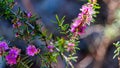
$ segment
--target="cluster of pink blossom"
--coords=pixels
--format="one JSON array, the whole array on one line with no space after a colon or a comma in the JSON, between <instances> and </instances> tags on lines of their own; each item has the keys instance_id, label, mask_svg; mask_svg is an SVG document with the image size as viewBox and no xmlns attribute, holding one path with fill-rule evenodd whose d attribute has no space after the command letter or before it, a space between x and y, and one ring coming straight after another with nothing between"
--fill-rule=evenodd
<instances>
[{"instance_id":1,"label":"cluster of pink blossom","mask_svg":"<svg viewBox=\"0 0 120 68\"><path fill-rule=\"evenodd\" d=\"M81 13L79 13L77 18L74 20L73 19L73 23L72 23L70 31L74 34L72 35L76 37L77 35L81 35L81 34L85 33L85 28L86 30L87 25L90 25L90 23L93 19L93 15L95 14L94 7L93 9L94 4L86 3L88 4L84 4L81 9L80 8ZM74 49L75 44L73 43L68 43L67 50L68 51L70 51ZM92 2L93 2L93 1L92 0ZM94 0L94 2L95 2L95 1Z\"/></svg>"},{"instance_id":2,"label":"cluster of pink blossom","mask_svg":"<svg viewBox=\"0 0 120 68\"><path fill-rule=\"evenodd\" d=\"M69 30L73 33L76 33L80 35L80 34L84 33L87 23L89 25L93 18L93 14L95 14L95 12L93 8L93 4L86 3L88 4L83 5L81 9L80 8L81 12L82 13L79 13L78 17L74 20L72 26L71 24L71 29Z\"/></svg>"},{"instance_id":3,"label":"cluster of pink blossom","mask_svg":"<svg viewBox=\"0 0 120 68\"><path fill-rule=\"evenodd\" d=\"M15 47L9 48L7 43L4 41L0 41L0 52L1 56L4 52L8 52L5 50L9 50L8 54L4 56L6 57L5 58L8 64L12 65L17 63L18 59L20 56L20 52L21 50ZM33 45L28 45L28 46L26 50L27 55L29 56L33 56L39 52L39 50Z\"/></svg>"},{"instance_id":4,"label":"cluster of pink blossom","mask_svg":"<svg viewBox=\"0 0 120 68\"><path fill-rule=\"evenodd\" d=\"M1 56L5 51L6 53L6 50L10 49L10 50L6 56L5 57L6 60L8 64L12 65L17 63L17 59L19 55L20 51L21 50L15 47L11 48L9 48L7 43L4 41L0 41L0 50Z\"/></svg>"},{"instance_id":5,"label":"cluster of pink blossom","mask_svg":"<svg viewBox=\"0 0 120 68\"><path fill-rule=\"evenodd\" d=\"M12 65L17 63L17 60L19 56L20 51L21 50L15 47L14 47L12 48L11 48L8 54L5 58L8 64Z\"/></svg>"}]
</instances>

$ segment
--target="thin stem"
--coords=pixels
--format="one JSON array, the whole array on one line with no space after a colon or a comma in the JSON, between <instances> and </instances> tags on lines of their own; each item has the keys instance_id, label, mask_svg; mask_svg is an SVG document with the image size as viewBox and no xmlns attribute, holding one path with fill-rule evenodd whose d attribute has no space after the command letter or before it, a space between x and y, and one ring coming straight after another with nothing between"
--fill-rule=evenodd
<instances>
[{"instance_id":1,"label":"thin stem","mask_svg":"<svg viewBox=\"0 0 120 68\"><path fill-rule=\"evenodd\" d=\"M68 56L66 56L61 52L60 51L58 48L55 49L59 52L60 52L60 53L65 60L67 63L68 61L68 64L72 67L70 68L74 68L73 64L71 62L67 57Z\"/></svg>"},{"instance_id":2,"label":"thin stem","mask_svg":"<svg viewBox=\"0 0 120 68\"><path fill-rule=\"evenodd\" d=\"M25 23L33 29L34 29L36 28L27 21Z\"/></svg>"}]
</instances>

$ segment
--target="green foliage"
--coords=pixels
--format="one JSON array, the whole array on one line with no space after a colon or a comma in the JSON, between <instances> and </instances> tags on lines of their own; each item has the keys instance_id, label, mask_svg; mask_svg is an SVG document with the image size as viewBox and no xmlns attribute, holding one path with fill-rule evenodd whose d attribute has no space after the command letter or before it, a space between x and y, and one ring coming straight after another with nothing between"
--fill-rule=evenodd
<instances>
[{"instance_id":1,"label":"green foliage","mask_svg":"<svg viewBox=\"0 0 120 68\"><path fill-rule=\"evenodd\" d=\"M116 50L114 52L115 56L114 54L113 60L116 56L117 58L120 54L120 42L118 41L117 43L113 43L113 44L116 48Z\"/></svg>"},{"instance_id":2,"label":"green foliage","mask_svg":"<svg viewBox=\"0 0 120 68\"><path fill-rule=\"evenodd\" d=\"M31 59L27 56L19 60L18 64L17 64L16 68L31 68L32 64L33 66L32 60L33 59Z\"/></svg>"},{"instance_id":3,"label":"green foliage","mask_svg":"<svg viewBox=\"0 0 120 68\"><path fill-rule=\"evenodd\" d=\"M62 52L66 51L65 50L64 48L65 44L65 39L63 38L57 38L57 43L56 41L55 46Z\"/></svg>"},{"instance_id":4,"label":"green foliage","mask_svg":"<svg viewBox=\"0 0 120 68\"><path fill-rule=\"evenodd\" d=\"M65 18L65 16L64 16L60 19L58 16L57 14L56 17L57 22L54 22L58 24L58 32L59 30L61 34L67 34L68 32L69 24L64 24Z\"/></svg>"},{"instance_id":5,"label":"green foliage","mask_svg":"<svg viewBox=\"0 0 120 68\"><path fill-rule=\"evenodd\" d=\"M92 23L93 22L95 22L95 20L94 18L98 17L97 16L97 14L99 14L100 5L97 3L95 5L94 3L93 9L95 10L95 14L93 14L94 19L93 17Z\"/></svg>"},{"instance_id":6,"label":"green foliage","mask_svg":"<svg viewBox=\"0 0 120 68\"><path fill-rule=\"evenodd\" d=\"M0 18L2 16L6 18L4 19L11 19L9 18L13 17L13 15L10 10L11 10L11 9L14 5L13 1L15 0L0 0L0 12L1 10L0 14Z\"/></svg>"}]
</instances>

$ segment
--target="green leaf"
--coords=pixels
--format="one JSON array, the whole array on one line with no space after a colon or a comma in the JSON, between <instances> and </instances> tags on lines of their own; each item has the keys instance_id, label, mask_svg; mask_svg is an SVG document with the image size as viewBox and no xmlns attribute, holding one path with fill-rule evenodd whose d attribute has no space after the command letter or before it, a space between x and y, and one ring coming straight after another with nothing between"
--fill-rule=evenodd
<instances>
[{"instance_id":1,"label":"green leaf","mask_svg":"<svg viewBox=\"0 0 120 68\"><path fill-rule=\"evenodd\" d=\"M52 38L53 34L51 33L48 38L50 41Z\"/></svg>"},{"instance_id":2,"label":"green leaf","mask_svg":"<svg viewBox=\"0 0 120 68\"><path fill-rule=\"evenodd\" d=\"M59 25L60 23L60 21L58 15L56 15L56 18Z\"/></svg>"}]
</instances>

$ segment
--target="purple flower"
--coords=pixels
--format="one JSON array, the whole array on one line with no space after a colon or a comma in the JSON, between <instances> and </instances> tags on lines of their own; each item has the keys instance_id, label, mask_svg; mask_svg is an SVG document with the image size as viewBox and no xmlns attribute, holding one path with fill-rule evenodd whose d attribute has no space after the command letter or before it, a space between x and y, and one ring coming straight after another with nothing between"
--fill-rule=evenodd
<instances>
[{"instance_id":1,"label":"purple flower","mask_svg":"<svg viewBox=\"0 0 120 68\"><path fill-rule=\"evenodd\" d=\"M20 51L21 50L15 47L14 47L12 48L11 48L8 54L5 58L8 64L12 65L17 63L17 59L19 55Z\"/></svg>"},{"instance_id":2,"label":"purple flower","mask_svg":"<svg viewBox=\"0 0 120 68\"><path fill-rule=\"evenodd\" d=\"M79 29L78 33L79 35L85 33L86 26L81 26Z\"/></svg>"},{"instance_id":3,"label":"purple flower","mask_svg":"<svg viewBox=\"0 0 120 68\"><path fill-rule=\"evenodd\" d=\"M0 41L0 49L5 50L9 49L8 44L4 41Z\"/></svg>"},{"instance_id":4,"label":"purple flower","mask_svg":"<svg viewBox=\"0 0 120 68\"><path fill-rule=\"evenodd\" d=\"M32 15L30 11L28 14L27 12L27 16L29 19Z\"/></svg>"},{"instance_id":5,"label":"purple flower","mask_svg":"<svg viewBox=\"0 0 120 68\"><path fill-rule=\"evenodd\" d=\"M35 49L37 48L33 45L29 45L27 48L26 53L27 51L27 55L32 56L33 56L38 53L38 49Z\"/></svg>"},{"instance_id":6,"label":"purple flower","mask_svg":"<svg viewBox=\"0 0 120 68\"><path fill-rule=\"evenodd\" d=\"M53 50L54 46L52 45L48 45L47 47L49 50L49 52L53 52Z\"/></svg>"}]
</instances>

